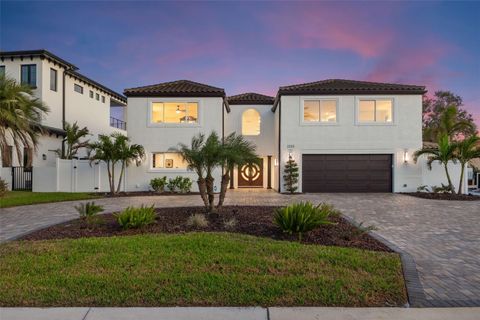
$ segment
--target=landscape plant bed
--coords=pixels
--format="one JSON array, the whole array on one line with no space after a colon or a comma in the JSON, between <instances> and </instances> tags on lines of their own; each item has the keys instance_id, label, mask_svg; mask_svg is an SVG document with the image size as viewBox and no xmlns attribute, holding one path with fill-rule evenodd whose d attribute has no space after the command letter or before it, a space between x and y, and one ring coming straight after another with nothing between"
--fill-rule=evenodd
<instances>
[{"instance_id":1,"label":"landscape plant bed","mask_svg":"<svg viewBox=\"0 0 480 320\"><path fill-rule=\"evenodd\" d=\"M151 233L183 233L195 231L220 232L227 232L240 233L280 240L297 241L297 236L283 233L273 222L274 207L266 206L228 206L222 208L217 216L207 216L208 226L204 228L200 228L187 225L187 219L194 214L204 213L204 207L181 207L156 209L157 216L155 223L140 229L122 230L113 214L103 214L98 224L88 226L84 220L78 219L49 227L24 236L22 240L36 240L72 238L121 236ZM351 224L340 216L331 218L333 224L323 225L316 229L305 234L302 243L351 247L380 251L391 251L388 247ZM228 227L224 223L235 218L236 225Z\"/></svg>"},{"instance_id":2,"label":"landscape plant bed","mask_svg":"<svg viewBox=\"0 0 480 320\"><path fill-rule=\"evenodd\" d=\"M317 246L230 233L218 233L193 232L184 234L149 234L119 237L108 237L35 241L16 241L0 245L0 307L122 307L201 306L330 306L363 307L402 306L407 302L400 259L397 254L331 246Z\"/></svg>"},{"instance_id":3,"label":"landscape plant bed","mask_svg":"<svg viewBox=\"0 0 480 320\"><path fill-rule=\"evenodd\" d=\"M480 196L475 196L462 194L458 195L459 194L445 193L439 193L419 192L415 192L411 193L404 193L411 196L427 199L438 200L445 200L466 201L478 201L480 200Z\"/></svg>"},{"instance_id":4,"label":"landscape plant bed","mask_svg":"<svg viewBox=\"0 0 480 320\"><path fill-rule=\"evenodd\" d=\"M125 197L144 196L171 196L173 195L178 196L199 195L199 193L197 192L179 193L181 192L170 192L166 191L161 193L152 191L135 191L131 192L122 192L116 193L112 196L109 192L106 192L92 193L92 195L99 195L103 197Z\"/></svg>"}]
</instances>

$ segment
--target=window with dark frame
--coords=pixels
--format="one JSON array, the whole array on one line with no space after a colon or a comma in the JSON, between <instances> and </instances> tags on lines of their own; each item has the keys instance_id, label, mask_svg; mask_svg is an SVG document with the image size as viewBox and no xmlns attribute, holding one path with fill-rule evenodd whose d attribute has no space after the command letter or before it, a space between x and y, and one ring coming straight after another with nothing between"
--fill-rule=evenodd
<instances>
[{"instance_id":1,"label":"window with dark frame","mask_svg":"<svg viewBox=\"0 0 480 320\"><path fill-rule=\"evenodd\" d=\"M4 66L0 66L0 76L5 76L6 72L6 67Z\"/></svg>"},{"instance_id":2,"label":"window with dark frame","mask_svg":"<svg viewBox=\"0 0 480 320\"><path fill-rule=\"evenodd\" d=\"M57 91L57 70L52 68L50 70L50 90L55 91Z\"/></svg>"},{"instance_id":3,"label":"window with dark frame","mask_svg":"<svg viewBox=\"0 0 480 320\"><path fill-rule=\"evenodd\" d=\"M77 93L83 94L83 87L77 84L74 84L74 91L79 92Z\"/></svg>"},{"instance_id":4,"label":"window with dark frame","mask_svg":"<svg viewBox=\"0 0 480 320\"><path fill-rule=\"evenodd\" d=\"M99 95L100 94L96 93L96 98L97 102L99 99Z\"/></svg>"},{"instance_id":5,"label":"window with dark frame","mask_svg":"<svg viewBox=\"0 0 480 320\"><path fill-rule=\"evenodd\" d=\"M89 97L93 99L94 97L94 93L91 89L89 92Z\"/></svg>"},{"instance_id":6,"label":"window with dark frame","mask_svg":"<svg viewBox=\"0 0 480 320\"><path fill-rule=\"evenodd\" d=\"M34 88L36 88L36 65L34 64L30 64L28 65L21 65L21 84L29 85L30 86Z\"/></svg>"},{"instance_id":7,"label":"window with dark frame","mask_svg":"<svg viewBox=\"0 0 480 320\"><path fill-rule=\"evenodd\" d=\"M102 103L105 103L105 96L102 96L101 99Z\"/></svg>"}]
</instances>

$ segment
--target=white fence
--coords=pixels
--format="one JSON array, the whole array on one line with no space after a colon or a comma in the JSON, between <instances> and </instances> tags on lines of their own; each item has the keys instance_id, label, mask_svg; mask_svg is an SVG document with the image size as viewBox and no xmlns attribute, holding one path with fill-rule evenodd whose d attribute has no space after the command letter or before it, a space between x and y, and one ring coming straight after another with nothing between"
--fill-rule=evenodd
<instances>
[{"instance_id":1,"label":"white fence","mask_svg":"<svg viewBox=\"0 0 480 320\"><path fill-rule=\"evenodd\" d=\"M105 163L90 162L89 160L67 160L57 159L56 163L56 167L33 167L33 191L38 192L110 192L107 168ZM115 185L117 186L121 165L115 166L115 174L116 178ZM126 184L126 174L125 173L123 179L120 190L124 192Z\"/></svg>"}]
</instances>

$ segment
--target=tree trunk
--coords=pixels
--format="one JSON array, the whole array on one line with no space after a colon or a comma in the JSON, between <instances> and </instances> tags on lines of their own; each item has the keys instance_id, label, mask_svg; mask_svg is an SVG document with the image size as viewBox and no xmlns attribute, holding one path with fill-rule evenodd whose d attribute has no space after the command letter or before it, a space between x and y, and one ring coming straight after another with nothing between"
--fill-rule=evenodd
<instances>
[{"instance_id":1,"label":"tree trunk","mask_svg":"<svg viewBox=\"0 0 480 320\"><path fill-rule=\"evenodd\" d=\"M106 161L107 171L109 184L110 192L112 191L112 176L110 166L110 162L108 161Z\"/></svg>"},{"instance_id":2,"label":"tree trunk","mask_svg":"<svg viewBox=\"0 0 480 320\"><path fill-rule=\"evenodd\" d=\"M448 163L444 163L444 166L447 178L448 183L452 193L455 193L454 187L451 180L450 175L448 171Z\"/></svg>"},{"instance_id":3,"label":"tree trunk","mask_svg":"<svg viewBox=\"0 0 480 320\"><path fill-rule=\"evenodd\" d=\"M111 186L110 184L111 189L110 192L112 196L115 195L115 166L116 162L112 162L111 165L112 165L111 172Z\"/></svg>"},{"instance_id":4,"label":"tree trunk","mask_svg":"<svg viewBox=\"0 0 480 320\"><path fill-rule=\"evenodd\" d=\"M116 192L119 193L120 191L121 184L122 180L125 170L125 161L122 161L122 165L119 178L119 182L118 183Z\"/></svg>"},{"instance_id":5,"label":"tree trunk","mask_svg":"<svg viewBox=\"0 0 480 320\"><path fill-rule=\"evenodd\" d=\"M206 182L204 178L199 178L197 181L198 186L201 198L202 198L205 208L207 209L209 208L209 204L208 200L207 191Z\"/></svg>"},{"instance_id":6,"label":"tree trunk","mask_svg":"<svg viewBox=\"0 0 480 320\"><path fill-rule=\"evenodd\" d=\"M222 175L221 186L221 188L219 196L219 200L218 202L217 209L220 209L223 205L225 198L230 178L229 170L228 169L224 175Z\"/></svg>"},{"instance_id":7,"label":"tree trunk","mask_svg":"<svg viewBox=\"0 0 480 320\"><path fill-rule=\"evenodd\" d=\"M214 190L213 192L214 186L214 179L208 172L206 179L206 186L208 198L208 212L210 213L214 213L216 212L214 202Z\"/></svg>"},{"instance_id":8,"label":"tree trunk","mask_svg":"<svg viewBox=\"0 0 480 320\"><path fill-rule=\"evenodd\" d=\"M457 194L462 194L463 181L464 173L465 163L461 163L461 173L460 177L459 188Z\"/></svg>"}]
</instances>

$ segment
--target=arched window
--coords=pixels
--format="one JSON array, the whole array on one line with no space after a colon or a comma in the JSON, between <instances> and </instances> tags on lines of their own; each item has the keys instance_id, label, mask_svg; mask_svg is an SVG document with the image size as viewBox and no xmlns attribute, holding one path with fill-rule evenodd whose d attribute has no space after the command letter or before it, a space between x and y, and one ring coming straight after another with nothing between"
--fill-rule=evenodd
<instances>
[{"instance_id":1,"label":"arched window","mask_svg":"<svg viewBox=\"0 0 480 320\"><path fill-rule=\"evenodd\" d=\"M242 117L242 135L259 135L260 131L261 117L258 111L254 109L248 109L243 112Z\"/></svg>"}]
</instances>

